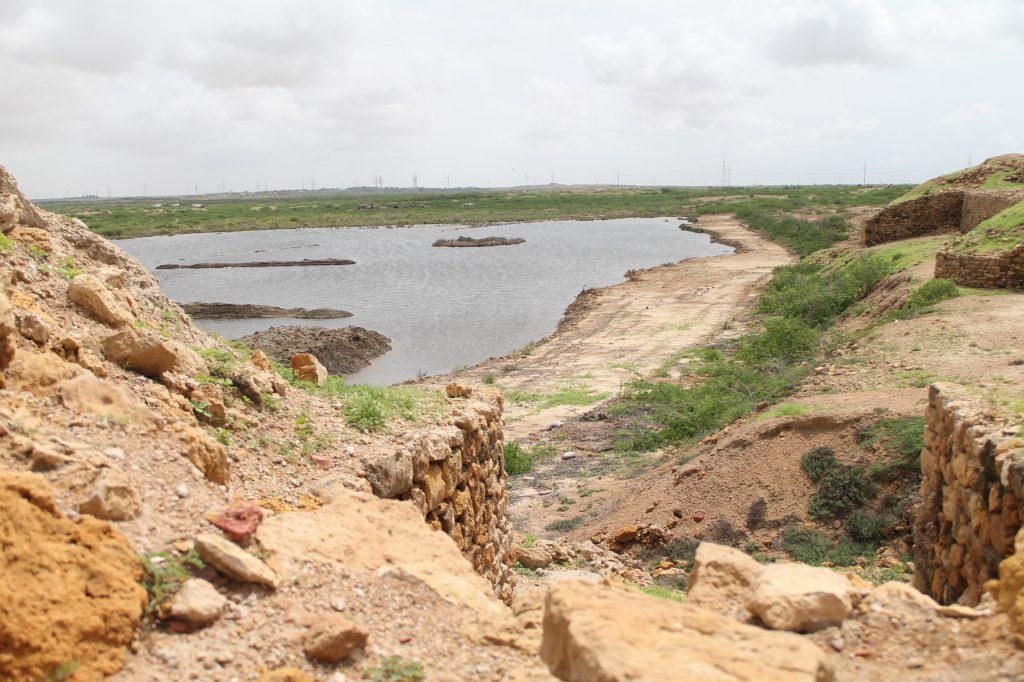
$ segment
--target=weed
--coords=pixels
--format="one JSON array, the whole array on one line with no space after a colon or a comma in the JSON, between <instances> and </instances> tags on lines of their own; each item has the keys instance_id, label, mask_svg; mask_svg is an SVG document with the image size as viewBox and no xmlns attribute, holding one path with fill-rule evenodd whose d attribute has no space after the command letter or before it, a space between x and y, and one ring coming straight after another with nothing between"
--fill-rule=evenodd
<instances>
[{"instance_id":1,"label":"weed","mask_svg":"<svg viewBox=\"0 0 1024 682\"><path fill-rule=\"evenodd\" d=\"M840 566L846 566L854 564L858 555L872 552L871 548L858 545L848 540L835 543L826 535L816 530L795 525L790 525L784 529L781 538L781 546L783 550L792 554L795 559L801 562L813 565L818 565L827 561Z\"/></svg>"},{"instance_id":2,"label":"weed","mask_svg":"<svg viewBox=\"0 0 1024 682\"><path fill-rule=\"evenodd\" d=\"M870 468L870 472L874 478L888 479L894 471L899 470L907 474L920 475L920 453L924 446L925 419L921 417L908 417L898 419L884 419L868 428L864 433L865 439L864 443L868 446L878 446L895 455L891 460L877 463Z\"/></svg>"},{"instance_id":3,"label":"weed","mask_svg":"<svg viewBox=\"0 0 1024 682\"><path fill-rule=\"evenodd\" d=\"M584 521L584 516L578 516L573 518L559 520L546 525L545 529L549 531L563 532L567 532L579 527Z\"/></svg>"},{"instance_id":4,"label":"weed","mask_svg":"<svg viewBox=\"0 0 1024 682\"><path fill-rule=\"evenodd\" d=\"M908 319L928 310L936 304L942 301L954 298L960 295L959 289L952 279L931 279L912 293L908 300L892 315L899 319Z\"/></svg>"},{"instance_id":5,"label":"weed","mask_svg":"<svg viewBox=\"0 0 1024 682\"><path fill-rule=\"evenodd\" d=\"M533 467L533 456L531 452L526 449L517 441L511 441L505 444L505 471L510 475L519 475L530 472Z\"/></svg>"},{"instance_id":6,"label":"weed","mask_svg":"<svg viewBox=\"0 0 1024 682\"><path fill-rule=\"evenodd\" d=\"M531 568L524 566L519 563L517 563L513 566L513 570L516 574L521 575L526 577L535 578L540 576L536 569Z\"/></svg>"},{"instance_id":7,"label":"weed","mask_svg":"<svg viewBox=\"0 0 1024 682\"><path fill-rule=\"evenodd\" d=\"M230 429L221 427L215 430L215 437L218 442L225 446L230 446L232 442L232 433Z\"/></svg>"},{"instance_id":8,"label":"weed","mask_svg":"<svg viewBox=\"0 0 1024 682\"><path fill-rule=\"evenodd\" d=\"M40 262L44 262L48 260L50 256L50 252L34 244L28 245L28 250L31 257Z\"/></svg>"},{"instance_id":9,"label":"weed","mask_svg":"<svg viewBox=\"0 0 1024 682\"><path fill-rule=\"evenodd\" d=\"M528 532L524 532L524 540L522 544L522 548L528 549L533 548L536 544L538 539L536 535Z\"/></svg>"},{"instance_id":10,"label":"weed","mask_svg":"<svg viewBox=\"0 0 1024 682\"><path fill-rule=\"evenodd\" d=\"M406 660L399 656L390 656L383 659L380 665L368 668L363 673L363 679L371 680L371 682L413 682L425 679L425 672L421 663L414 660Z\"/></svg>"},{"instance_id":11,"label":"weed","mask_svg":"<svg viewBox=\"0 0 1024 682\"><path fill-rule=\"evenodd\" d=\"M4 253L9 252L13 248L14 242L13 240L9 238L6 234L0 233L0 252Z\"/></svg>"},{"instance_id":12,"label":"weed","mask_svg":"<svg viewBox=\"0 0 1024 682\"><path fill-rule=\"evenodd\" d=\"M214 377L224 379L228 379L235 374L240 364L240 360L233 351L222 348L203 348L198 351L199 355L205 359L210 373Z\"/></svg>"},{"instance_id":13,"label":"weed","mask_svg":"<svg viewBox=\"0 0 1024 682\"><path fill-rule=\"evenodd\" d=\"M175 556L165 552L151 553L141 555L145 575L143 584L149 597L146 609L146 615L153 613L168 599L173 596L185 581L192 577L190 569L201 570L204 564L194 549L187 554L182 556Z\"/></svg>"},{"instance_id":14,"label":"weed","mask_svg":"<svg viewBox=\"0 0 1024 682\"><path fill-rule=\"evenodd\" d=\"M69 282L82 273L82 270L77 265L73 257L69 256L65 259L64 263L58 271L59 275Z\"/></svg>"},{"instance_id":15,"label":"weed","mask_svg":"<svg viewBox=\"0 0 1024 682\"><path fill-rule=\"evenodd\" d=\"M644 593L662 599L680 602L684 601L685 595L679 591L663 585L652 585L648 586L638 586L639 590Z\"/></svg>"},{"instance_id":16,"label":"weed","mask_svg":"<svg viewBox=\"0 0 1024 682\"><path fill-rule=\"evenodd\" d=\"M485 385L491 385L495 384L496 380L496 375L492 372L487 372L482 376L482 380Z\"/></svg>"}]
</instances>

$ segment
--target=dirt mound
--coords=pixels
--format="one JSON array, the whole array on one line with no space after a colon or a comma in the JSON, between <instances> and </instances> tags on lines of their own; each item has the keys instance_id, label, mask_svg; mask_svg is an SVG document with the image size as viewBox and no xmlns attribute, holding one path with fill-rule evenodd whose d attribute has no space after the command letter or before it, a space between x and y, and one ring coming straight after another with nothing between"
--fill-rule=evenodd
<instances>
[{"instance_id":1,"label":"dirt mound","mask_svg":"<svg viewBox=\"0 0 1024 682\"><path fill-rule=\"evenodd\" d=\"M376 332L353 326L337 329L303 326L280 326L244 337L242 341L254 348L262 350L275 359L287 364L293 354L309 353L315 356L331 374L342 375L354 374L369 365L371 361L391 349L390 339Z\"/></svg>"},{"instance_id":2,"label":"dirt mound","mask_svg":"<svg viewBox=\"0 0 1024 682\"><path fill-rule=\"evenodd\" d=\"M139 624L146 601L146 593L138 582L142 575L141 564L125 537L109 524L84 515L75 523L62 516L47 481L35 474L0 472L0 575L0 591L0 678L12 680L62 679L57 671L75 671L74 680L99 680L119 670L125 662L126 648Z\"/></svg>"}]
</instances>

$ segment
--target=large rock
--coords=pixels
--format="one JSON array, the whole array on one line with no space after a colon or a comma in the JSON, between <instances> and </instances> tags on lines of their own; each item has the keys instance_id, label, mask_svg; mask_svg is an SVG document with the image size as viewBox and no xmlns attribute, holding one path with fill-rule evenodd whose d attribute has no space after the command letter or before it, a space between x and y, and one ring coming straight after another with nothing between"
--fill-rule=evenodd
<instances>
[{"instance_id":1,"label":"large rock","mask_svg":"<svg viewBox=\"0 0 1024 682\"><path fill-rule=\"evenodd\" d=\"M37 227L41 226L44 222L37 208L30 203L21 193L14 178L4 167L0 165L0 231L7 233L11 232L16 226L23 225Z\"/></svg>"},{"instance_id":2,"label":"large rock","mask_svg":"<svg viewBox=\"0 0 1024 682\"><path fill-rule=\"evenodd\" d=\"M307 353L299 353L290 358L291 367L299 379L322 387L326 382L328 374L326 369L318 360L314 355Z\"/></svg>"},{"instance_id":3,"label":"large rock","mask_svg":"<svg viewBox=\"0 0 1024 682\"><path fill-rule=\"evenodd\" d=\"M689 576L687 590L688 602L740 620L749 620L749 613L746 606L752 594L753 587L763 567L743 551L733 548L706 542L699 545L695 557L693 569Z\"/></svg>"},{"instance_id":4,"label":"large rock","mask_svg":"<svg viewBox=\"0 0 1024 682\"><path fill-rule=\"evenodd\" d=\"M390 453L384 454L376 454L363 459L363 466L366 478L369 482L374 493L380 497L387 498L393 498L405 493L413 486L413 461L411 453L403 449L399 449Z\"/></svg>"},{"instance_id":5,"label":"large rock","mask_svg":"<svg viewBox=\"0 0 1024 682\"><path fill-rule=\"evenodd\" d=\"M755 584L753 593L747 605L748 609L772 629L808 632L839 624L849 616L852 609L853 586L847 578L826 568L819 568L797 563L782 563L765 566L761 571Z\"/></svg>"},{"instance_id":6,"label":"large rock","mask_svg":"<svg viewBox=\"0 0 1024 682\"><path fill-rule=\"evenodd\" d=\"M192 378L208 374L209 370L206 361L195 351L183 344L177 341L169 340L165 344L174 354L176 358L172 370L177 373Z\"/></svg>"},{"instance_id":7,"label":"large rock","mask_svg":"<svg viewBox=\"0 0 1024 682\"><path fill-rule=\"evenodd\" d=\"M703 682L733 682L755 680L825 682L833 678L823 650L795 634L772 632L741 623L699 607L660 599L622 588L566 580L550 586L545 602L541 656L555 677L570 682L645 680L699 680Z\"/></svg>"},{"instance_id":8,"label":"large rock","mask_svg":"<svg viewBox=\"0 0 1024 682\"><path fill-rule=\"evenodd\" d=\"M73 679L88 682L99 680L117 672L122 666L146 603L146 593L139 583L143 573L140 561L128 541L108 523L84 516L74 523L61 515L47 481L35 474L0 472L0 621L0 680L51 680L57 668L73 660L80 665Z\"/></svg>"},{"instance_id":9,"label":"large rock","mask_svg":"<svg viewBox=\"0 0 1024 682\"><path fill-rule=\"evenodd\" d=\"M60 383L83 372L81 367L65 361L55 354L50 352L35 353L22 351L18 354L9 367L7 375L11 388L28 392L38 397L51 397L57 389Z\"/></svg>"},{"instance_id":10,"label":"large rock","mask_svg":"<svg viewBox=\"0 0 1024 682\"><path fill-rule=\"evenodd\" d=\"M999 564L999 578L988 582L985 587L995 599L1000 611L1006 613L1008 617L1012 634L1019 646L1024 647L1024 528L1020 528L1015 538L1015 552Z\"/></svg>"},{"instance_id":11,"label":"large rock","mask_svg":"<svg viewBox=\"0 0 1024 682\"><path fill-rule=\"evenodd\" d=\"M317 621L310 629L306 636L304 644L304 652L311 660L321 663L337 663L346 658L357 649L362 648L368 640L368 632L361 626L345 617L335 614L328 614Z\"/></svg>"},{"instance_id":12,"label":"large rock","mask_svg":"<svg viewBox=\"0 0 1024 682\"><path fill-rule=\"evenodd\" d=\"M141 513L141 499L138 493L130 483L123 473L112 469L102 469L93 484L88 497L79 507L79 512L92 515L97 518L114 521L123 521L135 518Z\"/></svg>"},{"instance_id":13,"label":"large rock","mask_svg":"<svg viewBox=\"0 0 1024 682\"><path fill-rule=\"evenodd\" d=\"M115 328L123 327L131 325L135 318L127 308L105 284L94 276L87 274L80 274L74 278L68 290L67 296L70 301L79 305L102 323Z\"/></svg>"},{"instance_id":14,"label":"large rock","mask_svg":"<svg viewBox=\"0 0 1024 682\"><path fill-rule=\"evenodd\" d=\"M186 581L170 601L164 614L166 618L180 620L194 626L203 626L213 622L219 618L227 603L227 599L217 591L215 587L207 581L199 578L194 578Z\"/></svg>"},{"instance_id":15,"label":"large rock","mask_svg":"<svg viewBox=\"0 0 1024 682\"><path fill-rule=\"evenodd\" d=\"M230 466L226 447L212 438L202 429L182 424L176 423L170 425L170 430L178 434L182 442L185 457L204 474L207 480L219 484L226 484L230 477Z\"/></svg>"},{"instance_id":16,"label":"large rock","mask_svg":"<svg viewBox=\"0 0 1024 682\"><path fill-rule=\"evenodd\" d=\"M131 370L150 377L156 377L174 367L177 361L177 355L158 334L143 330L127 329L107 337L102 343L102 350L107 360Z\"/></svg>"},{"instance_id":17,"label":"large rock","mask_svg":"<svg viewBox=\"0 0 1024 682\"><path fill-rule=\"evenodd\" d=\"M13 307L7 295L0 288L0 370L6 369L10 364L17 349L17 327ZM2 387L2 378L0 378L0 387Z\"/></svg>"},{"instance_id":18,"label":"large rock","mask_svg":"<svg viewBox=\"0 0 1024 682\"><path fill-rule=\"evenodd\" d=\"M271 568L254 556L228 540L213 534L199 534L194 541L195 548L202 560L229 577L239 581L260 584L272 588L277 587L277 575Z\"/></svg>"},{"instance_id":19,"label":"large rock","mask_svg":"<svg viewBox=\"0 0 1024 682\"><path fill-rule=\"evenodd\" d=\"M135 394L117 384L100 379L89 373L83 373L70 379L60 382L56 387L57 394L66 407L77 412L133 423L157 422L159 418Z\"/></svg>"}]
</instances>

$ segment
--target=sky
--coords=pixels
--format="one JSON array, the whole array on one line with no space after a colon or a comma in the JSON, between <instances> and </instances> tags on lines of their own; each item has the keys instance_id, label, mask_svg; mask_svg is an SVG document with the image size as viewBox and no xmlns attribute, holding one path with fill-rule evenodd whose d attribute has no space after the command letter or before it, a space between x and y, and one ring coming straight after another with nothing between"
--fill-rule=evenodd
<instances>
[{"instance_id":1,"label":"sky","mask_svg":"<svg viewBox=\"0 0 1024 682\"><path fill-rule=\"evenodd\" d=\"M125 196L372 185L376 176L389 186L453 187L564 183L708 185L916 182L1007 152L1024 152L1024 87L1024 3L1019 0L492 0L147 0L0 0L0 159L30 197Z\"/></svg>"}]
</instances>

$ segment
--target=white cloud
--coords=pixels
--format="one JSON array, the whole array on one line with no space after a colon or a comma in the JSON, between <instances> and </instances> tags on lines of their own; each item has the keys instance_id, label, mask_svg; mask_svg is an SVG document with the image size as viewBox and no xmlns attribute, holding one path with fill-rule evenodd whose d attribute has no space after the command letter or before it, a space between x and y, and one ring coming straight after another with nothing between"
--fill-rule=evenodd
<instances>
[{"instance_id":1,"label":"white cloud","mask_svg":"<svg viewBox=\"0 0 1024 682\"><path fill-rule=\"evenodd\" d=\"M877 66L897 64L905 59L899 32L887 9L880 3L873 0L792 0L781 5L769 24L766 43L769 56L782 64L798 66L817 66L835 64L853 64Z\"/></svg>"}]
</instances>

